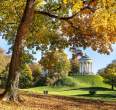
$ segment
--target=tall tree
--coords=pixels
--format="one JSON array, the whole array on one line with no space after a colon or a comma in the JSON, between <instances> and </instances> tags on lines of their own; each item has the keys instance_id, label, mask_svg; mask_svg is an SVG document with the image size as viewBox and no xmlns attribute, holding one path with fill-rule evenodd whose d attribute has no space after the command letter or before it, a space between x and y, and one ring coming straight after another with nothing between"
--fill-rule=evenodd
<instances>
[{"instance_id":1,"label":"tall tree","mask_svg":"<svg viewBox=\"0 0 116 110\"><path fill-rule=\"evenodd\" d=\"M72 59L70 59L71 65L71 71L70 75L78 75L79 73L79 61L77 57L78 56L73 54L72 57Z\"/></svg>"},{"instance_id":2,"label":"tall tree","mask_svg":"<svg viewBox=\"0 0 116 110\"><path fill-rule=\"evenodd\" d=\"M21 62L21 56L23 45L23 43L22 45L24 38L25 40L25 37L28 32L30 25L31 25L34 14L34 12L33 5L35 0L27 0L26 5L24 10L23 15L20 22L17 32L16 37L13 48L12 56L9 69L9 72L7 84L5 90L3 94L4 97L3 100L11 100L15 101L19 100L19 98L17 94L18 83L19 77L19 69Z\"/></svg>"}]
</instances>

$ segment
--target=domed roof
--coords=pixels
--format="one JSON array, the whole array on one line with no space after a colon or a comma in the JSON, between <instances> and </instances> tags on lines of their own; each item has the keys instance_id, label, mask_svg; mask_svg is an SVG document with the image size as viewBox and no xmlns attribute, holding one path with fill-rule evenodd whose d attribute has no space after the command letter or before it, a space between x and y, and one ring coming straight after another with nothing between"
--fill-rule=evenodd
<instances>
[{"instance_id":1,"label":"domed roof","mask_svg":"<svg viewBox=\"0 0 116 110\"><path fill-rule=\"evenodd\" d=\"M89 56L85 54L86 55L83 55L80 59L80 61L83 61L92 60Z\"/></svg>"}]
</instances>

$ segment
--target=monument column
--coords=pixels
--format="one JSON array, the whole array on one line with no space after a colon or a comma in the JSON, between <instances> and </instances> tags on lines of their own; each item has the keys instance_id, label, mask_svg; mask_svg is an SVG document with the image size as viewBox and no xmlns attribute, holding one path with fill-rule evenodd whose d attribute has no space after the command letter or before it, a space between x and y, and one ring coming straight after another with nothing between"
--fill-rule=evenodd
<instances>
[{"instance_id":1,"label":"monument column","mask_svg":"<svg viewBox=\"0 0 116 110\"><path fill-rule=\"evenodd\" d=\"M82 76L82 61L80 64L80 73Z\"/></svg>"},{"instance_id":2,"label":"monument column","mask_svg":"<svg viewBox=\"0 0 116 110\"><path fill-rule=\"evenodd\" d=\"M80 63L80 73L82 73L82 63Z\"/></svg>"},{"instance_id":3,"label":"monument column","mask_svg":"<svg viewBox=\"0 0 116 110\"><path fill-rule=\"evenodd\" d=\"M85 72L85 63L83 61L83 76Z\"/></svg>"},{"instance_id":4,"label":"monument column","mask_svg":"<svg viewBox=\"0 0 116 110\"><path fill-rule=\"evenodd\" d=\"M85 63L83 61L83 76L85 72Z\"/></svg>"},{"instance_id":5,"label":"monument column","mask_svg":"<svg viewBox=\"0 0 116 110\"><path fill-rule=\"evenodd\" d=\"M82 63L82 74L83 76L84 66L83 61Z\"/></svg>"},{"instance_id":6,"label":"monument column","mask_svg":"<svg viewBox=\"0 0 116 110\"><path fill-rule=\"evenodd\" d=\"M93 72L92 67L93 69L93 64L91 62L91 74Z\"/></svg>"},{"instance_id":7,"label":"monument column","mask_svg":"<svg viewBox=\"0 0 116 110\"><path fill-rule=\"evenodd\" d=\"M92 62L91 64L91 68L90 66L91 72L92 74Z\"/></svg>"},{"instance_id":8,"label":"monument column","mask_svg":"<svg viewBox=\"0 0 116 110\"><path fill-rule=\"evenodd\" d=\"M88 62L88 73L90 73L90 62Z\"/></svg>"},{"instance_id":9,"label":"monument column","mask_svg":"<svg viewBox=\"0 0 116 110\"><path fill-rule=\"evenodd\" d=\"M86 61L84 64L85 66L84 75L85 75L87 68Z\"/></svg>"},{"instance_id":10,"label":"monument column","mask_svg":"<svg viewBox=\"0 0 116 110\"><path fill-rule=\"evenodd\" d=\"M87 62L87 73L89 73L89 62Z\"/></svg>"},{"instance_id":11,"label":"monument column","mask_svg":"<svg viewBox=\"0 0 116 110\"><path fill-rule=\"evenodd\" d=\"M88 62L88 73L90 73L90 62Z\"/></svg>"}]
</instances>

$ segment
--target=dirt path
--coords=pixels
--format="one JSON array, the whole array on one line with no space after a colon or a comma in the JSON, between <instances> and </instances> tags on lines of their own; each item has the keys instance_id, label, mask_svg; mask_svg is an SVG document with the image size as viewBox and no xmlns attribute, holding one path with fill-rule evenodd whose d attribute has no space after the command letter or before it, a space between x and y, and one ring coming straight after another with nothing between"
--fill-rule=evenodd
<instances>
[{"instance_id":1,"label":"dirt path","mask_svg":"<svg viewBox=\"0 0 116 110\"><path fill-rule=\"evenodd\" d=\"M0 101L0 110L116 110L116 103L106 102L98 101L94 101L82 99L73 98L58 96L48 96L42 95L30 94L26 94L21 96L26 100L22 103L23 104L17 105L2 103Z\"/></svg>"}]
</instances>

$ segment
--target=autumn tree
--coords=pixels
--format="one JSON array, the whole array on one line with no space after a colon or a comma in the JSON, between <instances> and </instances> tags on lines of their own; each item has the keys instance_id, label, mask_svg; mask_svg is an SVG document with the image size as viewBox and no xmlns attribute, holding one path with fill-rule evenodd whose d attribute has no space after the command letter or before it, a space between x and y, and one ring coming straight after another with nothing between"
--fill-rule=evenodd
<instances>
[{"instance_id":1,"label":"autumn tree","mask_svg":"<svg viewBox=\"0 0 116 110\"><path fill-rule=\"evenodd\" d=\"M69 22L64 22L62 26L62 29L66 36L69 36L70 42L74 44L78 47L82 47L87 48L85 47L90 47L94 50L99 52L100 53L105 53L109 54L112 50L111 44L114 43L115 43L116 39L115 37L116 35L116 21L114 20L116 16L115 12L115 0L111 0L110 2L106 0L99 0L97 1L89 3L92 5L88 8L92 8L92 10L91 10L87 8L83 10L79 11L82 12L77 15L79 16L72 17L74 18L67 21Z\"/></svg>"},{"instance_id":2,"label":"autumn tree","mask_svg":"<svg viewBox=\"0 0 116 110\"><path fill-rule=\"evenodd\" d=\"M54 80L50 83L53 83L59 79L61 79L63 77L67 76L70 70L70 63L69 59L68 59L66 54L62 51L61 51L55 50L57 51L48 52L44 55L40 61L40 64L45 68L43 69L48 71L48 78L49 76L50 80Z\"/></svg>"},{"instance_id":3,"label":"autumn tree","mask_svg":"<svg viewBox=\"0 0 116 110\"><path fill-rule=\"evenodd\" d=\"M106 42L110 41L110 43L115 42L116 40L115 35L116 37L116 18L115 20L116 16L115 12L116 6L116 1L114 0L109 0L111 1L107 0L98 0L97 7L96 7L97 9L94 15L93 16L92 24L93 28L97 31L95 32L101 32L104 36L106 39L107 37Z\"/></svg>"},{"instance_id":4,"label":"autumn tree","mask_svg":"<svg viewBox=\"0 0 116 110\"><path fill-rule=\"evenodd\" d=\"M71 75L77 75L79 72L79 61L77 57L78 56L73 54L72 59L70 59L71 65Z\"/></svg>"},{"instance_id":5,"label":"autumn tree","mask_svg":"<svg viewBox=\"0 0 116 110\"><path fill-rule=\"evenodd\" d=\"M14 43L13 49L12 56L9 69L8 81L6 87L6 88L3 94L4 97L3 100L12 100L16 101L20 98L17 95L17 94L16 90L17 91L19 76L19 71L21 62L20 61L22 50L22 44L23 40L28 32L28 28L26 27L29 27L32 21L34 12L33 7L32 9L34 2L34 0L27 0L26 7L25 5L24 13L22 17L19 25L17 31L16 37ZM6 2L8 2L7 0Z\"/></svg>"},{"instance_id":6,"label":"autumn tree","mask_svg":"<svg viewBox=\"0 0 116 110\"><path fill-rule=\"evenodd\" d=\"M34 79L33 80L34 82L38 81L38 80L42 73L43 69L42 65L41 65L38 63L32 63L34 64L30 64L31 72L32 70L32 75Z\"/></svg>"},{"instance_id":7,"label":"autumn tree","mask_svg":"<svg viewBox=\"0 0 116 110\"><path fill-rule=\"evenodd\" d=\"M99 74L104 78L104 82L110 85L111 85L111 89L114 90L114 88L116 85L116 63L111 63L113 64L109 64L105 69L102 70L104 71L99 71Z\"/></svg>"},{"instance_id":8,"label":"autumn tree","mask_svg":"<svg viewBox=\"0 0 116 110\"><path fill-rule=\"evenodd\" d=\"M5 70L6 66L10 63L10 56L6 55L3 49L1 47L0 50L0 73Z\"/></svg>"},{"instance_id":9,"label":"autumn tree","mask_svg":"<svg viewBox=\"0 0 116 110\"><path fill-rule=\"evenodd\" d=\"M111 43L115 42L115 22L114 25L111 25L112 21L115 20L115 5L112 4L116 1L115 0L111 0L111 2L105 2L108 0L98 0L98 2L95 1L97 0L86 0L88 1L81 0L75 1L77 0L67 0L59 1L50 0L46 1L40 0L29 0L25 1L21 0L7 0L3 0L1 1L0 2L0 32L4 33L3 34L3 37L7 39L9 43L13 44L12 49L12 56L10 65L9 69L9 73L8 80L5 91L3 94L4 100L14 100L14 101L18 100L17 90L18 84L17 80L19 79L20 71L21 60L22 50L25 46L26 44L31 49L32 45L37 47L42 50L43 50L50 47L53 48L56 46L64 48L70 44L72 46L73 44L78 46L85 47L91 46L94 50L99 50L99 52L103 52L105 53L110 51L111 49ZM86 9L93 13L94 15L92 22L90 26L92 25L92 30L90 27L89 34L88 36L87 31L82 31L82 35L80 30L88 30L88 25L86 25L86 23L83 23L85 18L87 19L91 14L87 14L80 16L80 14L84 12L82 11L89 12ZM104 18L105 17L105 21L107 21L107 26L104 22L103 22L101 26L95 24L100 24L95 20L97 16L101 16L100 20L104 21ZM47 30L47 32L50 32L49 37L43 37L44 35L46 36L44 30ZM82 19L83 19L81 24L85 24L84 25L81 26L85 28L80 28L80 25L78 24L81 20ZM50 39L51 33L54 33L51 35L58 35L56 39L52 36ZM108 27L109 24L111 26L110 31L106 31ZM58 33L58 31L63 32L59 34ZM105 16L104 17L104 11L106 13ZM43 20L47 21L45 24ZM51 25L49 24L54 24L53 23L57 25ZM45 19L41 19L42 16ZM102 26L103 28L102 30L100 30ZM100 6L100 10L99 12L99 8ZM76 22L76 18L78 18L77 20ZM39 22L41 22L40 26ZM105 28L104 28L104 24L105 24ZM110 33L108 32L112 32L112 34ZM38 36L37 38L36 40L36 36ZM78 23L75 25L73 24ZM63 29L66 28L68 29ZM61 44L63 45L58 45Z\"/></svg>"},{"instance_id":10,"label":"autumn tree","mask_svg":"<svg viewBox=\"0 0 116 110\"><path fill-rule=\"evenodd\" d=\"M21 74L19 80L19 87L22 88L28 88L32 86L33 78L31 69L29 65L25 64L26 65L23 65L21 72Z\"/></svg>"},{"instance_id":11,"label":"autumn tree","mask_svg":"<svg viewBox=\"0 0 116 110\"><path fill-rule=\"evenodd\" d=\"M10 61L10 56L6 55L4 50L1 48L0 49L0 86L3 87L5 86L8 73L8 68ZM6 72L6 70L7 70L7 71Z\"/></svg>"}]
</instances>

